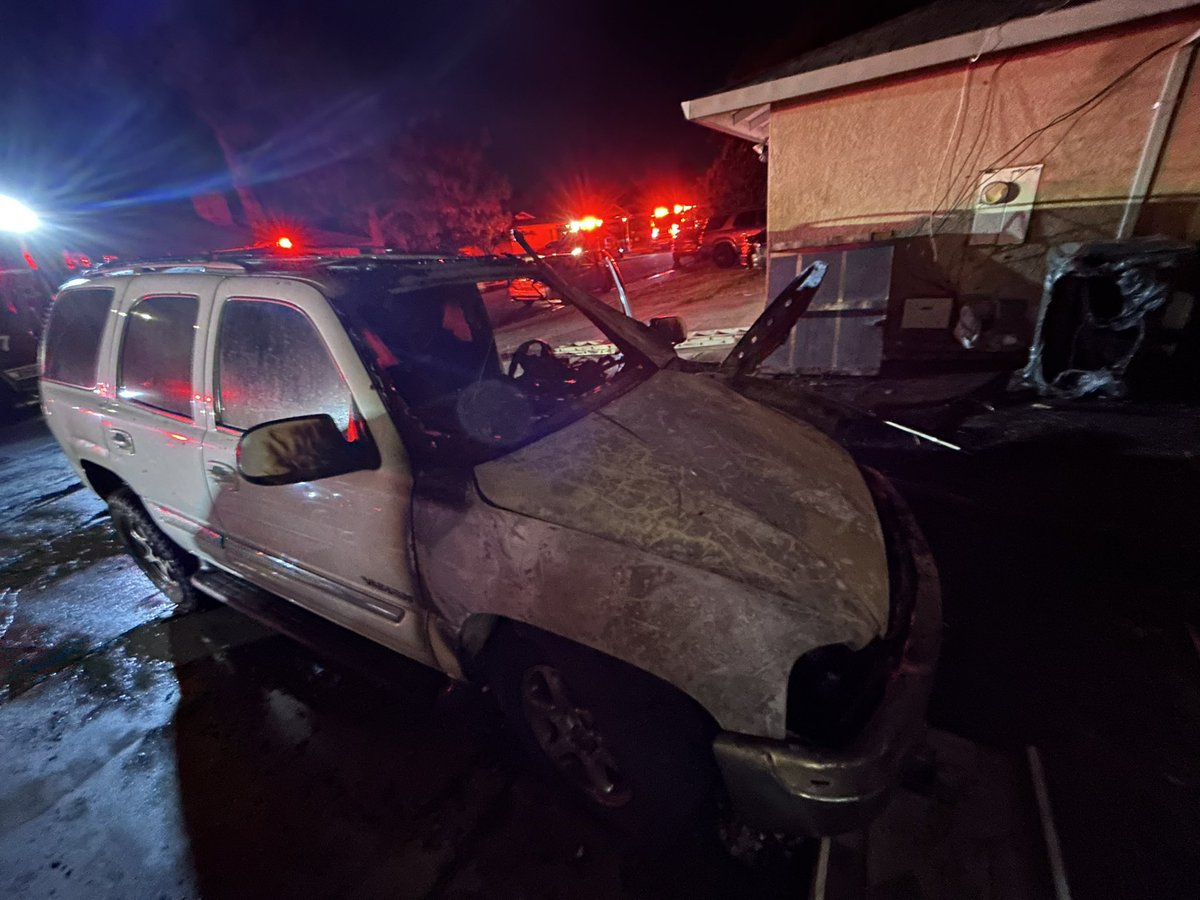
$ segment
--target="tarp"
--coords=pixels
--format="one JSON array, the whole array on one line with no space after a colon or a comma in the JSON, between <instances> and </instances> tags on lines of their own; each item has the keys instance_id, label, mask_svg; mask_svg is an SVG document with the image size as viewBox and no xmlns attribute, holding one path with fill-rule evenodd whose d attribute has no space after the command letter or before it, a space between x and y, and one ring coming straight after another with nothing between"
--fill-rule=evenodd
<instances>
[{"instance_id":1,"label":"tarp","mask_svg":"<svg viewBox=\"0 0 1200 900\"><path fill-rule=\"evenodd\" d=\"M1162 311L1175 292L1179 273L1196 258L1196 245L1164 238L1141 238L1133 240L1066 245L1051 250L1035 332L1026 367L1013 378L1012 388L1031 387L1043 396L1061 399L1075 399L1092 394L1120 397L1127 395L1126 372L1143 348L1154 315Z\"/></svg>"}]
</instances>

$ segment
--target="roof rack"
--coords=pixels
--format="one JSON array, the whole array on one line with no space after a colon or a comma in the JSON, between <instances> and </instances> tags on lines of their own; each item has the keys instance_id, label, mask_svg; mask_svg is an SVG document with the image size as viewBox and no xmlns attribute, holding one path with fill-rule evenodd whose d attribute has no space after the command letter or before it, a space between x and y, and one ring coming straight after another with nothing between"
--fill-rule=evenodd
<instances>
[{"instance_id":1,"label":"roof rack","mask_svg":"<svg viewBox=\"0 0 1200 900\"><path fill-rule=\"evenodd\" d=\"M510 258L505 256L464 256L452 254L399 252L389 248L347 247L314 248L306 252L282 254L270 247L225 249L190 255L142 259L116 260L84 270L88 275L111 274L128 270L138 273L160 271L183 267L217 271L245 271L267 267L294 268L298 265L323 265L328 264L351 265L368 264L381 261L414 265L493 262Z\"/></svg>"},{"instance_id":2,"label":"roof rack","mask_svg":"<svg viewBox=\"0 0 1200 900\"><path fill-rule=\"evenodd\" d=\"M229 261L218 261L190 258L158 260L115 261L87 269L82 273L85 277L94 275L139 274L157 272L184 271L211 271L246 272L246 267L238 263Z\"/></svg>"}]
</instances>

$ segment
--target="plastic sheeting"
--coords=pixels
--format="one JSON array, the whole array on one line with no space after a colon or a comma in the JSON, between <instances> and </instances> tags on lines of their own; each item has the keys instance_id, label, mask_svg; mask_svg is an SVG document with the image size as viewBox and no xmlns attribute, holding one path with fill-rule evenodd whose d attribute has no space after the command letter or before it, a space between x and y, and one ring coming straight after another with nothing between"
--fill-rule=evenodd
<instances>
[{"instance_id":1,"label":"plastic sheeting","mask_svg":"<svg viewBox=\"0 0 1200 900\"><path fill-rule=\"evenodd\" d=\"M1128 393L1127 374L1130 366L1142 351L1154 321L1174 295L1178 274L1196 258L1196 245L1162 238L1139 239L1060 246L1051 252L1035 331L1026 367L1014 376L1011 388L1033 388L1042 396L1060 399L1075 399L1094 394L1123 398Z\"/></svg>"}]
</instances>

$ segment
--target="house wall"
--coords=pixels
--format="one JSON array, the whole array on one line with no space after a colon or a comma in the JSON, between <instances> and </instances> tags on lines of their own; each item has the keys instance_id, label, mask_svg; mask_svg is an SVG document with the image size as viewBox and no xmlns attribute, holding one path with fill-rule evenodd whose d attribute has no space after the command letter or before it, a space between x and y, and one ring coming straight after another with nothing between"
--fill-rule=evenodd
<instances>
[{"instance_id":1,"label":"house wall","mask_svg":"<svg viewBox=\"0 0 1200 900\"><path fill-rule=\"evenodd\" d=\"M1074 109L1154 50L1193 34L1200 25L1199 9L1143 27L1104 31L1087 37L807 99L773 108L770 123L769 188L769 242L772 252L830 244L907 238L926 260L914 296L941 290L962 298L997 297L1035 301L1040 295L1047 246L1061 242L1113 238L1174 49L1166 50L1138 68L1086 112L1050 122ZM1200 239L1200 59L1193 65L1138 232ZM1044 166L1025 244L971 247L967 244L978 177L986 168L1040 164Z\"/></svg>"}]
</instances>

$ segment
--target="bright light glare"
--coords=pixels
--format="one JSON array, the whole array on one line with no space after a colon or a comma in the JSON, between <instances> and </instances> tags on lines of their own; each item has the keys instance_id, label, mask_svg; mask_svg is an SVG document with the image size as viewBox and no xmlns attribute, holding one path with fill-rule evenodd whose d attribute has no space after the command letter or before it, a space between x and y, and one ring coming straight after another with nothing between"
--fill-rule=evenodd
<instances>
[{"instance_id":1,"label":"bright light glare","mask_svg":"<svg viewBox=\"0 0 1200 900\"><path fill-rule=\"evenodd\" d=\"M294 245L292 239L286 236L282 236L277 239L276 244L280 249L292 249Z\"/></svg>"},{"instance_id":2,"label":"bright light glare","mask_svg":"<svg viewBox=\"0 0 1200 900\"><path fill-rule=\"evenodd\" d=\"M581 231L591 231L596 229L603 225L603 220L594 216L588 215L579 220L572 220L568 223L568 227L571 233L577 233Z\"/></svg>"},{"instance_id":3,"label":"bright light glare","mask_svg":"<svg viewBox=\"0 0 1200 900\"><path fill-rule=\"evenodd\" d=\"M26 206L18 201L8 196L0 195L0 231L23 233L31 231L37 228L39 224L39 220L36 214Z\"/></svg>"},{"instance_id":4,"label":"bright light glare","mask_svg":"<svg viewBox=\"0 0 1200 900\"><path fill-rule=\"evenodd\" d=\"M655 218L662 218L668 215L669 211L667 207L663 206L659 206L655 208L655 209L653 214Z\"/></svg>"},{"instance_id":5,"label":"bright light glare","mask_svg":"<svg viewBox=\"0 0 1200 900\"><path fill-rule=\"evenodd\" d=\"M576 246L578 247L573 248L571 252L571 256L578 256L582 255L583 251L582 247Z\"/></svg>"}]
</instances>

